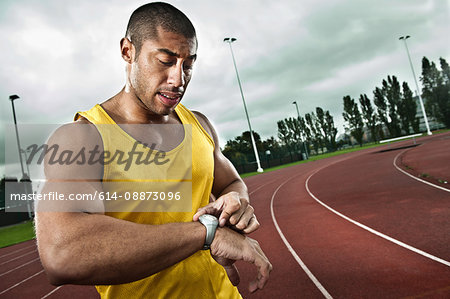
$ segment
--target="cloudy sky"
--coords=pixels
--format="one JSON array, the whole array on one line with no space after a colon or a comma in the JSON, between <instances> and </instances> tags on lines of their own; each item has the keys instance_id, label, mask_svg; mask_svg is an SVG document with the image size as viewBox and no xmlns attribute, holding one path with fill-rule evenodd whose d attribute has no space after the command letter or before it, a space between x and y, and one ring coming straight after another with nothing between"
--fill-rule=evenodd
<instances>
[{"instance_id":1,"label":"cloudy sky","mask_svg":"<svg viewBox=\"0 0 450 299\"><path fill-rule=\"evenodd\" d=\"M228 45L222 42L224 37L237 37L233 47L253 128L265 138L277 135L277 120L296 116L295 106L290 103L295 100L299 102L301 114L312 111L319 106L331 112L340 131L343 132L342 97L348 94L355 98L366 92L372 98L372 91L388 74L397 76L414 88L414 82L403 44L397 38L403 35L411 35L408 44L417 76L421 71L421 59L424 55L437 63L440 56L450 61L450 0L291 0L287 1L249 0L215 1L191 0L187 1L169 1L184 12L195 25L199 40L198 59L194 71L194 75L183 101L189 108L201 111L209 117L219 133L222 147L226 141L248 129ZM120 57L119 42L124 33L128 19L133 10L146 2L142 1L98 0L57 1L2 0L0 4L0 33L2 37L0 63L0 119L3 125L12 122L11 106L8 97L11 93L22 96L16 103L17 120L22 123L63 123L71 121L75 111L86 110L116 94L124 84L124 63Z\"/></svg>"}]
</instances>

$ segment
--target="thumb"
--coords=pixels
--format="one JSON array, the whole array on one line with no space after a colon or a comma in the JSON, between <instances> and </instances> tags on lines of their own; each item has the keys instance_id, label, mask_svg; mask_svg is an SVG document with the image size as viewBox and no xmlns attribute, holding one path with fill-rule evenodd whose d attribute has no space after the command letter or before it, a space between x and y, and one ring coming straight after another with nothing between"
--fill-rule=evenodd
<instances>
[{"instance_id":1,"label":"thumb","mask_svg":"<svg viewBox=\"0 0 450 299\"><path fill-rule=\"evenodd\" d=\"M198 220L200 216L205 214L209 214L217 216L219 215L217 215L220 210L221 206L221 202L220 201L216 201L214 202L209 204L203 207L199 208L193 217L193 221L198 221Z\"/></svg>"}]
</instances>

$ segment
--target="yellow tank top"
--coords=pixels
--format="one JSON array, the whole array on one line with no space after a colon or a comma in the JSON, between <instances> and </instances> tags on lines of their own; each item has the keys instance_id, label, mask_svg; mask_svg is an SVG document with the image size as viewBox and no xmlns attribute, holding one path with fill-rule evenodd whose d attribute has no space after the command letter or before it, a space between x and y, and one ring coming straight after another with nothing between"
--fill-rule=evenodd
<instances>
[{"instance_id":1,"label":"yellow tank top","mask_svg":"<svg viewBox=\"0 0 450 299\"><path fill-rule=\"evenodd\" d=\"M118 285L102 285L96 287L102 298L222 298L227 299L242 298L237 289L231 284L223 267L216 263L208 251L200 250L188 258L160 272L141 280L130 283ZM184 181L192 185L192 208L187 212L107 212L106 214L113 217L137 223L157 225L174 222L190 222L197 209L208 204L213 182L214 161L213 156L214 142L191 112L180 103L175 110L183 125L190 125L192 148L192 166L186 172ZM119 126L113 120L99 104L84 112L79 112L74 116L76 121L81 115L96 126L102 138L104 151L115 152L119 150L125 153L129 152L136 141ZM103 181L138 181L141 176L138 169L131 168L125 172L123 166L113 162L104 164ZM169 158L174 159L171 164L184 164L182 156L175 154L187 143L186 134L184 140L174 149L168 152ZM105 184L110 189L104 190L109 192L122 191L119 184ZM181 167L177 167L172 173L179 173ZM102 124L108 125L106 130ZM149 148L141 147L144 151ZM166 173L171 173L168 169Z\"/></svg>"}]
</instances>

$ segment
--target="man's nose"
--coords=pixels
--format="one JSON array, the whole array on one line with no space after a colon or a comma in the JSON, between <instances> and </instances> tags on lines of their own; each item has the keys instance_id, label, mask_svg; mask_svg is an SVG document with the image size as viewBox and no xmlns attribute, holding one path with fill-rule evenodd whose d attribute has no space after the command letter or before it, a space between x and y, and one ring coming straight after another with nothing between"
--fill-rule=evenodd
<instances>
[{"instance_id":1,"label":"man's nose","mask_svg":"<svg viewBox=\"0 0 450 299\"><path fill-rule=\"evenodd\" d=\"M174 86L175 87L180 87L184 86L185 80L185 75L183 71L182 65L183 64L179 63L170 68L168 80L168 83Z\"/></svg>"}]
</instances>

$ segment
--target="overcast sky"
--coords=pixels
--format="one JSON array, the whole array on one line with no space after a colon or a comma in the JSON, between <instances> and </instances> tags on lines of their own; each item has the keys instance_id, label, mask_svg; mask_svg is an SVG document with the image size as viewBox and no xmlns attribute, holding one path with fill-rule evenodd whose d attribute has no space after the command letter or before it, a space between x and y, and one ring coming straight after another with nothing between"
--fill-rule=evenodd
<instances>
[{"instance_id":1,"label":"overcast sky","mask_svg":"<svg viewBox=\"0 0 450 299\"><path fill-rule=\"evenodd\" d=\"M296 116L294 100L300 103L300 114L313 111L317 105L331 112L341 133L343 132L342 99L347 94L357 99L361 93L366 93L372 98L372 91L388 75L395 75L415 90L413 78L404 47L397 37L411 34L408 44L416 73L420 75L423 55L437 63L440 56L450 61L450 0L357 0L221 1L191 0L187 1L169 1L184 12L191 20L196 28L199 42L198 57L193 77L183 101L187 107L205 113L216 127L223 147L225 142L248 129L228 45L223 43L223 37L237 37L233 47L253 128L264 138L277 135L277 120ZM18 121L22 123L69 123L77 110L86 110L116 94L124 85L124 63L120 56L119 41L123 37L128 19L133 10L146 2L142 1L103 0L95 1L80 0L74 1L2 1L0 3L0 35L2 39L0 61L0 118L3 124L12 122L11 106L7 96L17 94L22 98L15 102Z\"/></svg>"}]
</instances>

